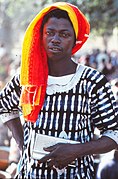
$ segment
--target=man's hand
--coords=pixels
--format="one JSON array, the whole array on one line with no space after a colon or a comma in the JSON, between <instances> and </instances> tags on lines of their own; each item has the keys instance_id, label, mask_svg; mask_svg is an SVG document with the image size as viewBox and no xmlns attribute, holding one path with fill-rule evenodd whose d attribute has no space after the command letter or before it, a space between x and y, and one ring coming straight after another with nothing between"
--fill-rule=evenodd
<instances>
[{"instance_id":1,"label":"man's hand","mask_svg":"<svg viewBox=\"0 0 118 179\"><path fill-rule=\"evenodd\" d=\"M50 152L49 154L45 156L41 159L40 158L39 163L43 163L48 162L48 166L51 167L55 166L57 168L61 169L66 167L73 162L76 158L80 158L87 155L100 154L105 153L117 148L117 144L111 139L109 137L103 136L102 137L96 140L90 141L90 142L75 144L71 144L67 143L65 144L59 143L51 147L45 148L43 149L46 151Z\"/></svg>"},{"instance_id":2,"label":"man's hand","mask_svg":"<svg viewBox=\"0 0 118 179\"><path fill-rule=\"evenodd\" d=\"M75 152L74 147L75 144L69 144L59 143L55 145L47 148L44 148L44 150L50 152L50 153L46 155L38 161L40 162L38 163L43 163L48 162L48 165L50 168L55 167L59 169L62 169L68 166L68 164L70 164L76 159L77 155Z\"/></svg>"}]
</instances>

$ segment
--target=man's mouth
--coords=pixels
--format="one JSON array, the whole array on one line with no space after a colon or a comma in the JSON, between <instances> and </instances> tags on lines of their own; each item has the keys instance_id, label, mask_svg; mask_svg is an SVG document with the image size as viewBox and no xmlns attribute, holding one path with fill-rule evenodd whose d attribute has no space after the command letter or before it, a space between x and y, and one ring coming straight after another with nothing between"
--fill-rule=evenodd
<instances>
[{"instance_id":1,"label":"man's mouth","mask_svg":"<svg viewBox=\"0 0 118 179\"><path fill-rule=\"evenodd\" d=\"M61 52L63 50L59 47L49 47L49 50L53 52Z\"/></svg>"}]
</instances>

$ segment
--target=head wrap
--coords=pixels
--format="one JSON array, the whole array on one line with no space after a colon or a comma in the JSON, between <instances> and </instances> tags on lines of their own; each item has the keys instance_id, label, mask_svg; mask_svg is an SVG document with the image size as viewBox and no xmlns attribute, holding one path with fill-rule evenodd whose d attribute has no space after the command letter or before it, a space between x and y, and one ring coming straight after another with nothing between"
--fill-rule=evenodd
<instances>
[{"instance_id":1,"label":"head wrap","mask_svg":"<svg viewBox=\"0 0 118 179\"><path fill-rule=\"evenodd\" d=\"M48 72L47 58L46 53L42 44L40 29L42 22L44 16L52 10L56 8L58 8L67 12L73 25L74 31L75 29L76 39L76 44L73 48L72 50L72 54L73 54L79 50L85 42L89 36L90 28L89 24L87 20L81 11L75 6L69 3L63 2L57 2L45 8L36 15L36 16L29 25L25 33L24 39L22 47L21 71L20 76L20 83L22 87L22 91L20 99L20 104L22 108L24 117L27 121L35 122L41 109L44 102L47 84Z\"/></svg>"}]
</instances>

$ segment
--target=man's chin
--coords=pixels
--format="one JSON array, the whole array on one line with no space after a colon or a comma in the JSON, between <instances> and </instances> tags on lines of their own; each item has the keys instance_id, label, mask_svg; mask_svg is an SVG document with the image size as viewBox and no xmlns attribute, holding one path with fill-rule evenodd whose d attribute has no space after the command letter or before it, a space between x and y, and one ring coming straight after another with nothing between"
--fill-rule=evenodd
<instances>
[{"instance_id":1,"label":"man's chin","mask_svg":"<svg viewBox=\"0 0 118 179\"><path fill-rule=\"evenodd\" d=\"M53 60L57 60L62 58L62 56L58 53L50 53L52 54L48 54L48 59Z\"/></svg>"}]
</instances>

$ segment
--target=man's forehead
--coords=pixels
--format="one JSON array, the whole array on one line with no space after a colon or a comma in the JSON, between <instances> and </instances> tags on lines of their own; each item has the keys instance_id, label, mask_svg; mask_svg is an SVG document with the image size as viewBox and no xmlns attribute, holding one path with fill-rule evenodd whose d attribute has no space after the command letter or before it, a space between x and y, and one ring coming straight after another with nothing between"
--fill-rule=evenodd
<instances>
[{"instance_id":1,"label":"man's forehead","mask_svg":"<svg viewBox=\"0 0 118 179\"><path fill-rule=\"evenodd\" d=\"M61 18L51 17L47 22L45 25L47 27L51 26L52 27L58 26L61 27L66 27L64 28L69 27L67 28L72 27L71 23L69 22L70 21L64 18Z\"/></svg>"}]
</instances>

